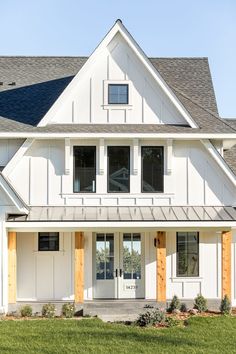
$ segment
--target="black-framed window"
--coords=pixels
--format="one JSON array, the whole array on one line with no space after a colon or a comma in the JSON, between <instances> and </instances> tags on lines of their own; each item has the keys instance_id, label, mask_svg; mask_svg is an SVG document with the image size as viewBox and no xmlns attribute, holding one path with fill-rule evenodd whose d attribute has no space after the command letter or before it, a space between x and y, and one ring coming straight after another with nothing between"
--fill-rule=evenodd
<instances>
[{"instance_id":1,"label":"black-framed window","mask_svg":"<svg viewBox=\"0 0 236 354\"><path fill-rule=\"evenodd\" d=\"M129 102L129 85L127 84L108 84L108 104L128 104Z\"/></svg>"},{"instance_id":2,"label":"black-framed window","mask_svg":"<svg viewBox=\"0 0 236 354\"><path fill-rule=\"evenodd\" d=\"M59 251L59 233L57 232L39 232L38 235L38 251Z\"/></svg>"},{"instance_id":3,"label":"black-framed window","mask_svg":"<svg viewBox=\"0 0 236 354\"><path fill-rule=\"evenodd\" d=\"M96 146L74 146L74 180L73 187L74 193L96 193Z\"/></svg>"},{"instance_id":4,"label":"black-framed window","mask_svg":"<svg viewBox=\"0 0 236 354\"><path fill-rule=\"evenodd\" d=\"M142 192L148 193L157 192L164 192L164 151L163 147L159 146L142 146L141 150L142 160Z\"/></svg>"},{"instance_id":5,"label":"black-framed window","mask_svg":"<svg viewBox=\"0 0 236 354\"><path fill-rule=\"evenodd\" d=\"M130 190L130 146L109 146L108 149L108 192L113 192L128 193Z\"/></svg>"},{"instance_id":6,"label":"black-framed window","mask_svg":"<svg viewBox=\"0 0 236 354\"><path fill-rule=\"evenodd\" d=\"M199 276L199 232L177 232L177 268L176 266L177 272L177 276L182 277L195 277Z\"/></svg>"}]
</instances>

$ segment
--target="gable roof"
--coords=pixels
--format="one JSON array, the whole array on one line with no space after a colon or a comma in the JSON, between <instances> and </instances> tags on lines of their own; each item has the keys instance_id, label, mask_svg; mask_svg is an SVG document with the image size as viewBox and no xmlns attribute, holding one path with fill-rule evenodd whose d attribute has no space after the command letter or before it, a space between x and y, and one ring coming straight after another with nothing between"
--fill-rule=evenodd
<instances>
[{"instance_id":1,"label":"gable roof","mask_svg":"<svg viewBox=\"0 0 236 354\"><path fill-rule=\"evenodd\" d=\"M76 74L82 68L88 57L0 57L0 82L4 82L0 87L0 131L28 132L37 130L31 126L36 126L54 103ZM233 133L236 131L229 124L219 118L217 108L208 62L207 58L150 58L151 62L154 66L161 74L167 83L172 89L177 97L199 126L201 132L224 133ZM63 131L63 127L58 125L59 131ZM9 85L14 81L16 85ZM196 129L191 129L192 132Z\"/></svg>"}]
</instances>

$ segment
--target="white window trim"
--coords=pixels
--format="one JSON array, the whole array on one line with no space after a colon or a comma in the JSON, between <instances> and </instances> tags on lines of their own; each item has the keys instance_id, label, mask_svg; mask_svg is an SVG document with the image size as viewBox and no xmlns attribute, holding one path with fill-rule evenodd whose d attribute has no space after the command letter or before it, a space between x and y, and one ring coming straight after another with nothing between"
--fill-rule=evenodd
<instances>
[{"instance_id":1,"label":"white window trim","mask_svg":"<svg viewBox=\"0 0 236 354\"><path fill-rule=\"evenodd\" d=\"M124 109L127 110L132 109L132 98L133 86L131 81L129 80L104 80L103 83L103 109L109 110L107 109L118 110ZM128 104L109 104L108 101L108 85L111 84L119 84L124 85L124 84L128 85Z\"/></svg>"}]
</instances>

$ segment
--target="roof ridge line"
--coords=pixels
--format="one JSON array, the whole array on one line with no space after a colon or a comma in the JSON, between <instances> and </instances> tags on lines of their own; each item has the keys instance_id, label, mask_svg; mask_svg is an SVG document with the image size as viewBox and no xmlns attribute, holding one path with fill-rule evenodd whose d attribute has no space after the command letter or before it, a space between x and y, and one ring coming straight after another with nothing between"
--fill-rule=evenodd
<instances>
[{"instance_id":1,"label":"roof ridge line","mask_svg":"<svg viewBox=\"0 0 236 354\"><path fill-rule=\"evenodd\" d=\"M179 93L183 96L188 99L193 103L200 107L200 108L204 110L208 113L210 114L215 118L222 122L227 126L233 130L236 131L236 129L234 128L229 124L224 121L225 120L215 114L210 110L206 108L199 103L194 100L187 95L183 93L183 92L171 85L170 86L171 88Z\"/></svg>"}]
</instances>

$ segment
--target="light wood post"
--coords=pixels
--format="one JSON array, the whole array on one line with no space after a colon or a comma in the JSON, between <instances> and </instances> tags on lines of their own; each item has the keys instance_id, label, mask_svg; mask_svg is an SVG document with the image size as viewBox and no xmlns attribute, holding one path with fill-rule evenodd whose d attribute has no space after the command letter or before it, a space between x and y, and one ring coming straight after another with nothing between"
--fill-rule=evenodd
<instances>
[{"instance_id":1,"label":"light wood post","mask_svg":"<svg viewBox=\"0 0 236 354\"><path fill-rule=\"evenodd\" d=\"M156 246L156 283L157 281L156 288L156 293L157 301L161 302L165 302L166 300L166 232L163 232L159 231L158 233L157 231Z\"/></svg>"},{"instance_id":2,"label":"light wood post","mask_svg":"<svg viewBox=\"0 0 236 354\"><path fill-rule=\"evenodd\" d=\"M226 294L231 300L231 248L232 236L232 232L230 231L227 232L223 231L221 236L222 242L222 299Z\"/></svg>"},{"instance_id":3,"label":"light wood post","mask_svg":"<svg viewBox=\"0 0 236 354\"><path fill-rule=\"evenodd\" d=\"M8 304L12 304L16 303L16 232L9 232L8 235Z\"/></svg>"},{"instance_id":4,"label":"light wood post","mask_svg":"<svg viewBox=\"0 0 236 354\"><path fill-rule=\"evenodd\" d=\"M74 268L75 266L74 275L74 281L75 301L77 303L83 303L84 299L84 233L82 232L75 232L75 253Z\"/></svg>"}]
</instances>

